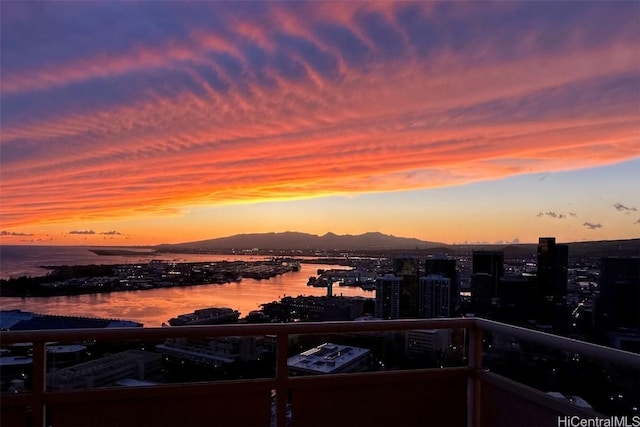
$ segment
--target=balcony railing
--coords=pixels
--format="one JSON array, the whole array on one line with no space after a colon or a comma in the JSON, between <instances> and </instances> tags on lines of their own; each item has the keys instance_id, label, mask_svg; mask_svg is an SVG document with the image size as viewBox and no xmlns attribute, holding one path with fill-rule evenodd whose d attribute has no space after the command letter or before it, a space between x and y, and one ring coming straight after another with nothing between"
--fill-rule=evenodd
<instances>
[{"instance_id":1,"label":"balcony railing","mask_svg":"<svg viewBox=\"0 0 640 427\"><path fill-rule=\"evenodd\" d=\"M22 425L44 426L93 425L266 425L275 421L275 425L466 425L470 426L501 425L557 425L558 417L599 418L603 415L552 397L547 394L483 369L483 337L487 332L502 334L625 367L636 376L640 365L640 355L478 318L379 321L197 326L187 327L16 331L0 332L1 344L32 343L32 366L31 389L24 393L1 395L1 426ZM46 380L47 359L46 346L47 342L128 341L150 342L176 338L200 338L267 335L276 337L276 369L274 378L159 385L128 388L112 387L65 391L48 391ZM461 329L466 331L467 352L465 366L401 371L389 371L311 376L290 376L287 365L290 337L296 335L406 331L419 329Z\"/></svg>"}]
</instances>

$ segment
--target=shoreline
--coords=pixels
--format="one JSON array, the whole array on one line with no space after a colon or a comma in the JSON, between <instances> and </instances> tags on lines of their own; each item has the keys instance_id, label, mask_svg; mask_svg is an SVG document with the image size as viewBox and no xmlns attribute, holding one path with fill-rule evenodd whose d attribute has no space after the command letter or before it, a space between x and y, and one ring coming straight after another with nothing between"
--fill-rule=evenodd
<instances>
[{"instance_id":1,"label":"shoreline","mask_svg":"<svg viewBox=\"0 0 640 427\"><path fill-rule=\"evenodd\" d=\"M104 265L44 266L41 267L54 270L42 277L22 277L0 280L0 297L22 298L68 296L154 289L176 287L186 287L237 282L245 278L257 280L267 279L296 270L296 264L273 261L238 261L174 263L154 260L148 263Z\"/></svg>"}]
</instances>

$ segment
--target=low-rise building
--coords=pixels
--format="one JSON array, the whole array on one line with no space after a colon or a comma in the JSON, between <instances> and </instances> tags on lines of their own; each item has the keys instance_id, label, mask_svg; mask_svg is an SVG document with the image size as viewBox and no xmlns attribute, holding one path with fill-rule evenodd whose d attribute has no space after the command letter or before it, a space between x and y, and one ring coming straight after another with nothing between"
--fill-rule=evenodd
<instances>
[{"instance_id":1,"label":"low-rise building","mask_svg":"<svg viewBox=\"0 0 640 427\"><path fill-rule=\"evenodd\" d=\"M371 363L371 351L367 349L330 343L326 343L308 350L300 354L288 358L287 363L289 370L293 373L320 374L331 374L360 371L366 369Z\"/></svg>"},{"instance_id":2,"label":"low-rise building","mask_svg":"<svg viewBox=\"0 0 640 427\"><path fill-rule=\"evenodd\" d=\"M54 371L47 375L47 383L52 390L59 390L98 387L110 386L123 379L133 379L144 380L161 368L162 359L160 354L137 350L129 350Z\"/></svg>"},{"instance_id":3,"label":"low-rise building","mask_svg":"<svg viewBox=\"0 0 640 427\"><path fill-rule=\"evenodd\" d=\"M231 336L207 340L201 340L184 338L167 340L162 344L156 346L156 349L165 356L176 359L184 360L205 365L217 366L238 361L253 361L258 359L261 351L261 347L257 342L256 337Z\"/></svg>"},{"instance_id":4,"label":"low-rise building","mask_svg":"<svg viewBox=\"0 0 640 427\"><path fill-rule=\"evenodd\" d=\"M435 357L446 352L451 344L451 330L445 329L423 329L419 330L410 330L406 332L406 352L407 356L415 358L424 357Z\"/></svg>"}]
</instances>

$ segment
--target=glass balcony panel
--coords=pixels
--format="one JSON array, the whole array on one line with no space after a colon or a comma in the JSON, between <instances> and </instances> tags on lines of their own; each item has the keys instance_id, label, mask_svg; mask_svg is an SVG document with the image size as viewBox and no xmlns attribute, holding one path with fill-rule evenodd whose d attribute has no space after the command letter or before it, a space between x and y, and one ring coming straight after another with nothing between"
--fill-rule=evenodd
<instances>
[{"instance_id":1,"label":"glass balcony panel","mask_svg":"<svg viewBox=\"0 0 640 427\"><path fill-rule=\"evenodd\" d=\"M0 393L5 394L18 394L31 391L32 387L33 351L33 347L32 343L16 343L3 345L0 349Z\"/></svg>"},{"instance_id":2,"label":"glass balcony panel","mask_svg":"<svg viewBox=\"0 0 640 427\"><path fill-rule=\"evenodd\" d=\"M275 336L225 336L223 337L181 337L150 341L131 340L114 342L104 341L57 343L47 346L47 391L64 391L108 387L139 387L169 384L235 380L242 379L275 378Z\"/></svg>"},{"instance_id":3,"label":"glass balcony panel","mask_svg":"<svg viewBox=\"0 0 640 427\"><path fill-rule=\"evenodd\" d=\"M290 337L288 355L289 373L296 376L320 374L332 374L348 372L372 372L457 367L463 366L466 362L465 351L465 329L411 329L407 330L351 333L315 334L296 335Z\"/></svg>"},{"instance_id":4,"label":"glass balcony panel","mask_svg":"<svg viewBox=\"0 0 640 427\"><path fill-rule=\"evenodd\" d=\"M74 425L90 423L97 425L277 425L418 425L428 420L437 425L518 425L553 425L561 414L594 414L548 394L552 387L571 396L595 384L613 404L636 411L638 370L635 357L622 356L609 349L596 349L562 338L526 333L510 326L480 319L439 319L424 322L332 323L240 326L230 325L208 328L185 328L178 337L175 328L152 330L38 331L2 334L4 347L23 341L34 341L35 356L31 372L33 385L22 394L4 394L1 400L0 423L4 425ZM63 388L49 376L70 368L80 370L86 362L104 362L105 357L142 352L160 363L155 385L132 387L94 382L81 388ZM210 349L212 341L244 334L255 342L265 365L227 365L213 374L199 365L184 371L168 369L160 346L170 344L191 345L191 349ZM289 358L324 346L323 361L338 364L340 357L351 352L341 347L366 349L365 364L358 369L316 374L308 372L296 373L288 366ZM460 338L451 341L451 351L458 342L462 348L450 353L453 367L446 366L406 338L419 327L444 328ZM476 370L477 354L483 354L484 369ZM555 368L556 375L542 375ZM70 351L73 345L86 346ZM514 339L511 333L527 340ZM576 353L575 348L583 350L585 354Z\"/></svg>"},{"instance_id":5,"label":"glass balcony panel","mask_svg":"<svg viewBox=\"0 0 640 427\"><path fill-rule=\"evenodd\" d=\"M559 400L581 408L585 408L606 416L631 416L639 414L640 400L640 365L635 366L622 365L605 360L606 354L601 358L596 358L573 351L569 351L495 332L485 332L483 339L483 368L524 385L531 387Z\"/></svg>"},{"instance_id":6,"label":"glass balcony panel","mask_svg":"<svg viewBox=\"0 0 640 427\"><path fill-rule=\"evenodd\" d=\"M265 336L239 336L184 338L171 338L155 346L155 350L162 355L163 381L167 383L179 383L209 381L226 381L246 379L275 378L276 342L276 337L272 335Z\"/></svg>"}]
</instances>

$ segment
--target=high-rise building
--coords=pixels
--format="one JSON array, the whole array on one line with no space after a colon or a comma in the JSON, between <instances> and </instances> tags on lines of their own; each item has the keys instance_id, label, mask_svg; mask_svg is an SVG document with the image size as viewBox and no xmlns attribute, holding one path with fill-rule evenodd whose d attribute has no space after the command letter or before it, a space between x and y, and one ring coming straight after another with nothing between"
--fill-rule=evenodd
<instances>
[{"instance_id":1,"label":"high-rise building","mask_svg":"<svg viewBox=\"0 0 640 427\"><path fill-rule=\"evenodd\" d=\"M420 260L413 257L401 257L394 259L394 274L402 278L402 284L400 290L400 301L399 299L400 318L419 318L419 313L418 303L419 297L419 279L421 275L420 264Z\"/></svg>"},{"instance_id":2,"label":"high-rise building","mask_svg":"<svg viewBox=\"0 0 640 427\"><path fill-rule=\"evenodd\" d=\"M456 315L460 304L459 284L457 268L455 259L450 259L443 256L426 259L424 264L425 266L424 270L425 276L433 274L441 275L449 279L450 279L450 316Z\"/></svg>"},{"instance_id":3,"label":"high-rise building","mask_svg":"<svg viewBox=\"0 0 640 427\"><path fill-rule=\"evenodd\" d=\"M499 305L499 288L500 280L504 274L504 259L503 252L499 251L473 251L472 260L471 293L471 308L476 315L490 318L494 317Z\"/></svg>"},{"instance_id":4,"label":"high-rise building","mask_svg":"<svg viewBox=\"0 0 640 427\"><path fill-rule=\"evenodd\" d=\"M451 279L438 274L431 274L431 275L420 277L419 284L419 318L451 317Z\"/></svg>"},{"instance_id":5,"label":"high-rise building","mask_svg":"<svg viewBox=\"0 0 640 427\"><path fill-rule=\"evenodd\" d=\"M566 300L567 292L568 246L561 244L556 244L555 238L551 237L539 238L539 242L537 252L537 290L538 298L537 317L538 323L552 326L554 330L558 331L565 328L568 317Z\"/></svg>"},{"instance_id":6,"label":"high-rise building","mask_svg":"<svg viewBox=\"0 0 640 427\"><path fill-rule=\"evenodd\" d=\"M472 274L488 274L497 278L504 276L504 256L502 251L474 250L472 256Z\"/></svg>"},{"instance_id":7,"label":"high-rise building","mask_svg":"<svg viewBox=\"0 0 640 427\"><path fill-rule=\"evenodd\" d=\"M402 278L388 273L387 275L377 278L376 283L375 313L375 317L382 319L396 319L400 318L400 290L402 282Z\"/></svg>"},{"instance_id":8,"label":"high-rise building","mask_svg":"<svg viewBox=\"0 0 640 427\"><path fill-rule=\"evenodd\" d=\"M516 324L527 324L530 320L535 320L536 316L537 285L535 275L527 274L515 276L505 276L500 280L499 297L500 308L498 319L507 323Z\"/></svg>"}]
</instances>

